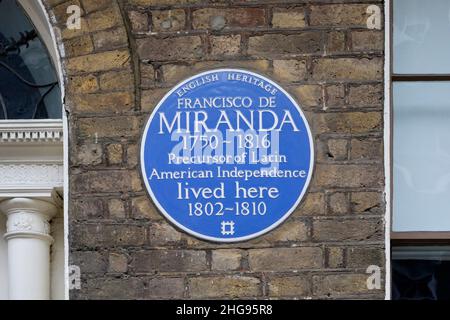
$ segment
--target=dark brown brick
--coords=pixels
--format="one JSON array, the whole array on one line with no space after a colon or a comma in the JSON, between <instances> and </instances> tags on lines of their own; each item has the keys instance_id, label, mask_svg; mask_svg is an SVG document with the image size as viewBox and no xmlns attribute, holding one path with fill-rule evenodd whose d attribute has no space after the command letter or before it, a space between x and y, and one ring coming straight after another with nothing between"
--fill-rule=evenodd
<instances>
[{"instance_id":1,"label":"dark brown brick","mask_svg":"<svg viewBox=\"0 0 450 320\"><path fill-rule=\"evenodd\" d=\"M135 273L173 272L197 272L207 270L206 255L205 251L195 250L151 250L147 251L142 251L131 253L132 260L131 267Z\"/></svg>"},{"instance_id":2,"label":"dark brown brick","mask_svg":"<svg viewBox=\"0 0 450 320\"><path fill-rule=\"evenodd\" d=\"M208 8L193 11L193 20L192 24L194 29L207 29L218 30L234 28L247 28L261 27L266 24L265 15L265 10L261 8L234 8L230 9L224 8L219 9Z\"/></svg>"},{"instance_id":3,"label":"dark brown brick","mask_svg":"<svg viewBox=\"0 0 450 320\"><path fill-rule=\"evenodd\" d=\"M300 247L298 248L279 248L257 249L249 250L248 255L250 269L256 271L289 271L307 269L312 269L321 268L323 259L321 247Z\"/></svg>"},{"instance_id":4,"label":"dark brown brick","mask_svg":"<svg viewBox=\"0 0 450 320\"><path fill-rule=\"evenodd\" d=\"M355 295L371 293L376 293L367 288L367 282L368 274L332 274L330 275L323 275L313 276L313 290L314 296L318 298L331 297L331 298L338 297L342 297L351 295Z\"/></svg>"},{"instance_id":5,"label":"dark brown brick","mask_svg":"<svg viewBox=\"0 0 450 320\"><path fill-rule=\"evenodd\" d=\"M131 246L141 246L145 243L146 237L146 229L141 226L129 224L81 224L73 225L70 231L70 238L76 241L77 246L84 246L92 248L99 247Z\"/></svg>"},{"instance_id":6,"label":"dark brown brick","mask_svg":"<svg viewBox=\"0 0 450 320\"><path fill-rule=\"evenodd\" d=\"M160 32L177 31L185 29L186 19L186 15L184 9L174 9L172 10L156 10L151 12L152 16L152 32Z\"/></svg>"},{"instance_id":7,"label":"dark brown brick","mask_svg":"<svg viewBox=\"0 0 450 320\"><path fill-rule=\"evenodd\" d=\"M379 139L369 139L352 139L351 144L351 150L350 155L351 159L360 160L364 159L365 160L383 160L383 142Z\"/></svg>"},{"instance_id":8,"label":"dark brown brick","mask_svg":"<svg viewBox=\"0 0 450 320\"><path fill-rule=\"evenodd\" d=\"M87 138L96 139L100 138L121 137L137 136L140 131L140 118L123 116L116 116L114 117L81 118L77 122L77 130L80 138Z\"/></svg>"},{"instance_id":9,"label":"dark brown brick","mask_svg":"<svg viewBox=\"0 0 450 320\"><path fill-rule=\"evenodd\" d=\"M381 220L355 219L345 219L343 220L317 220L313 222L313 239L317 241L380 241L382 238L383 230L384 226Z\"/></svg>"},{"instance_id":10,"label":"dark brown brick","mask_svg":"<svg viewBox=\"0 0 450 320\"><path fill-rule=\"evenodd\" d=\"M384 208L383 206L384 200L383 194L380 192L366 192L363 191L359 192L353 192L351 195L351 201L352 211L356 213L378 214L381 213Z\"/></svg>"},{"instance_id":11,"label":"dark brown brick","mask_svg":"<svg viewBox=\"0 0 450 320\"><path fill-rule=\"evenodd\" d=\"M368 187L381 187L383 184L383 176L382 167L377 165L334 165L317 164L315 170L315 174L312 182L314 186L331 187L365 188Z\"/></svg>"},{"instance_id":12,"label":"dark brown brick","mask_svg":"<svg viewBox=\"0 0 450 320\"><path fill-rule=\"evenodd\" d=\"M71 184L73 192L81 193L92 192L117 192L129 190L139 191L141 189L140 182L140 178L136 171L112 170L104 170L100 171L91 171L77 175L72 178Z\"/></svg>"},{"instance_id":13,"label":"dark brown brick","mask_svg":"<svg viewBox=\"0 0 450 320\"><path fill-rule=\"evenodd\" d=\"M98 198L88 198L84 197L80 199L73 200L71 208L71 219L77 220L92 219L101 219L107 217L107 212L104 205L103 200Z\"/></svg>"},{"instance_id":14,"label":"dark brown brick","mask_svg":"<svg viewBox=\"0 0 450 320\"><path fill-rule=\"evenodd\" d=\"M165 38L150 37L143 39L137 39L137 49L140 59L147 59L153 61L159 61L182 60L186 59L199 58L204 54L201 38L198 36L185 36L187 37Z\"/></svg>"},{"instance_id":15,"label":"dark brown brick","mask_svg":"<svg viewBox=\"0 0 450 320\"><path fill-rule=\"evenodd\" d=\"M383 50L384 46L384 32L380 31L372 30L366 31L353 31L351 35L352 39L352 47L353 51L374 51L379 50L377 51Z\"/></svg>"},{"instance_id":16,"label":"dark brown brick","mask_svg":"<svg viewBox=\"0 0 450 320\"><path fill-rule=\"evenodd\" d=\"M368 4L332 4L330 5L326 4L324 5L315 5L310 7L310 24L313 26L322 26L326 25L333 26L342 26L365 27L367 26L367 20L371 14L366 13Z\"/></svg>"},{"instance_id":17,"label":"dark brown brick","mask_svg":"<svg viewBox=\"0 0 450 320\"><path fill-rule=\"evenodd\" d=\"M311 295L311 281L309 277L304 275L298 275L294 276L274 277L269 279L269 296L274 297L305 297Z\"/></svg>"},{"instance_id":18,"label":"dark brown brick","mask_svg":"<svg viewBox=\"0 0 450 320\"><path fill-rule=\"evenodd\" d=\"M184 278L176 277L162 277L160 278L153 278L148 280L144 280L146 284L146 287L144 291L144 299L162 299L160 298L168 299L172 299L176 298L179 299L184 297L185 286L184 283Z\"/></svg>"},{"instance_id":19,"label":"dark brown brick","mask_svg":"<svg viewBox=\"0 0 450 320\"><path fill-rule=\"evenodd\" d=\"M297 55L315 53L319 53L322 49L320 42L321 34L317 32L304 32L290 35L278 34L267 34L259 36L253 36L249 38L248 49L248 54L258 57L267 57L283 55Z\"/></svg>"},{"instance_id":20,"label":"dark brown brick","mask_svg":"<svg viewBox=\"0 0 450 320\"><path fill-rule=\"evenodd\" d=\"M383 102L383 88L382 83L378 85L367 85L351 86L349 90L349 102L350 106L357 107L377 106L381 107Z\"/></svg>"},{"instance_id":21,"label":"dark brown brick","mask_svg":"<svg viewBox=\"0 0 450 320\"><path fill-rule=\"evenodd\" d=\"M366 58L321 58L323 59L318 59L313 62L313 79L318 80L338 80L343 81L382 80L383 72L383 60L380 58L374 58L370 59Z\"/></svg>"},{"instance_id":22,"label":"dark brown brick","mask_svg":"<svg viewBox=\"0 0 450 320\"><path fill-rule=\"evenodd\" d=\"M100 277L96 278L88 279L82 282L81 286L81 290L71 290L71 299L86 299L86 297L90 297L90 299L99 300L109 299L118 300L143 299L145 288L145 280L141 278L109 278Z\"/></svg>"},{"instance_id":23,"label":"dark brown brick","mask_svg":"<svg viewBox=\"0 0 450 320\"><path fill-rule=\"evenodd\" d=\"M315 116L314 121L314 128L316 133L359 133L380 132L382 129L382 112L347 112L345 113L322 113Z\"/></svg>"},{"instance_id":24,"label":"dark brown brick","mask_svg":"<svg viewBox=\"0 0 450 320\"><path fill-rule=\"evenodd\" d=\"M98 252L94 251L73 251L70 257L70 265L76 265L79 267L82 274L88 273L100 274L105 273L107 269L107 261L104 255Z\"/></svg>"},{"instance_id":25,"label":"dark brown brick","mask_svg":"<svg viewBox=\"0 0 450 320\"><path fill-rule=\"evenodd\" d=\"M366 269L369 265L375 265L381 267L384 265L384 251L382 248L374 247L356 247L352 248L348 248L347 253L347 267L352 268L362 268Z\"/></svg>"},{"instance_id":26,"label":"dark brown brick","mask_svg":"<svg viewBox=\"0 0 450 320\"><path fill-rule=\"evenodd\" d=\"M195 299L204 298L215 298L219 297L230 298L235 298L255 297L260 296L261 292L260 285L260 280L257 278L245 276L220 276L216 277L197 277L189 279L189 289L190 297Z\"/></svg>"}]
</instances>

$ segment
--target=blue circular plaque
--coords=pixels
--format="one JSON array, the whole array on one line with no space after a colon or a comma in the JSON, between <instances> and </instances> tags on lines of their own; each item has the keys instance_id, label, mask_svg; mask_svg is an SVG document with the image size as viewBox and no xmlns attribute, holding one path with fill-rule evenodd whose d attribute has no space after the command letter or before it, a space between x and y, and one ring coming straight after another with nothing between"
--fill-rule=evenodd
<instances>
[{"instance_id":1,"label":"blue circular plaque","mask_svg":"<svg viewBox=\"0 0 450 320\"><path fill-rule=\"evenodd\" d=\"M307 121L295 100L280 86L266 77L242 69L218 69L201 73L182 82L169 91L158 104L147 122L141 144L141 168L146 187L153 201L165 217L182 230L201 239L222 242L233 242L247 240L268 232L284 221L298 205L305 193L311 178L314 161L313 141Z\"/></svg>"}]
</instances>

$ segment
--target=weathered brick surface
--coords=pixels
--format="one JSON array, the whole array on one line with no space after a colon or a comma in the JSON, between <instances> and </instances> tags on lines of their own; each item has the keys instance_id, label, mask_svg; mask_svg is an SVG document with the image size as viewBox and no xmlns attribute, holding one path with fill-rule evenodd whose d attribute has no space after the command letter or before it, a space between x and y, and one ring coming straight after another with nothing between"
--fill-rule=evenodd
<instances>
[{"instance_id":1,"label":"weathered brick surface","mask_svg":"<svg viewBox=\"0 0 450 320\"><path fill-rule=\"evenodd\" d=\"M143 298L146 299L163 299L168 297L175 298L179 299L185 297L185 282L184 278L176 277L163 277L159 278L153 278L148 280L148 281L141 279L146 285Z\"/></svg>"},{"instance_id":2,"label":"weathered brick surface","mask_svg":"<svg viewBox=\"0 0 450 320\"><path fill-rule=\"evenodd\" d=\"M318 133L336 133L340 134L351 133L378 133L382 126L382 112L350 112L348 113L339 113L338 115L331 113L321 113L317 115L314 120L314 126Z\"/></svg>"},{"instance_id":3,"label":"weathered brick surface","mask_svg":"<svg viewBox=\"0 0 450 320\"><path fill-rule=\"evenodd\" d=\"M320 53L322 49L321 40L321 33L308 31L309 32L301 32L294 34L268 34L249 37L248 48L249 55L267 57L273 56L288 55L315 54Z\"/></svg>"},{"instance_id":4,"label":"weathered brick surface","mask_svg":"<svg viewBox=\"0 0 450 320\"><path fill-rule=\"evenodd\" d=\"M379 214L384 212L384 205L383 207L384 199L383 194L379 192L353 192L351 195L351 204L353 212L358 213Z\"/></svg>"},{"instance_id":5,"label":"weathered brick surface","mask_svg":"<svg viewBox=\"0 0 450 320\"><path fill-rule=\"evenodd\" d=\"M326 4L324 5L314 5L310 7L310 24L313 26L322 26L326 25L331 26L358 26L365 27L368 16L370 15L366 12L367 6L366 4Z\"/></svg>"},{"instance_id":6,"label":"weathered brick surface","mask_svg":"<svg viewBox=\"0 0 450 320\"><path fill-rule=\"evenodd\" d=\"M316 166L316 174L313 181L313 186L325 186L331 188L378 188L382 186L383 180L382 167L378 165L355 164L347 165L341 165L331 164L329 165L321 164Z\"/></svg>"},{"instance_id":7,"label":"weathered brick surface","mask_svg":"<svg viewBox=\"0 0 450 320\"><path fill-rule=\"evenodd\" d=\"M200 36L188 36L190 37L158 38L154 37L143 39L137 39L137 51L141 58L156 61L178 60L200 58L204 53L202 42Z\"/></svg>"},{"instance_id":8,"label":"weathered brick surface","mask_svg":"<svg viewBox=\"0 0 450 320\"><path fill-rule=\"evenodd\" d=\"M335 192L331 194L330 193L328 200L328 205L329 213L332 214L348 214L349 212L349 197L347 193L341 192Z\"/></svg>"},{"instance_id":9,"label":"weathered brick surface","mask_svg":"<svg viewBox=\"0 0 450 320\"><path fill-rule=\"evenodd\" d=\"M160 70L162 73L165 85L171 85L177 83L191 74L194 69L194 72L198 72L205 69L212 68L216 68L228 66L228 67L243 68L249 68L249 69L261 72L270 72L270 61L262 59L258 59L256 60L240 60L234 61L225 60L203 61L197 62L192 65L180 64L165 64L161 66Z\"/></svg>"},{"instance_id":10,"label":"weathered brick surface","mask_svg":"<svg viewBox=\"0 0 450 320\"><path fill-rule=\"evenodd\" d=\"M274 73L280 80L287 81L300 81L305 79L307 70L306 69L306 62L302 60L274 60L273 63Z\"/></svg>"},{"instance_id":11,"label":"weathered brick surface","mask_svg":"<svg viewBox=\"0 0 450 320\"><path fill-rule=\"evenodd\" d=\"M145 32L149 30L149 17L147 13L136 11L129 11L128 14L131 25L132 31L135 32Z\"/></svg>"},{"instance_id":12,"label":"weathered brick surface","mask_svg":"<svg viewBox=\"0 0 450 320\"><path fill-rule=\"evenodd\" d=\"M88 13L89 13L103 9L107 7L110 7L112 4L110 0L98 0L94 1L88 0L81 0L84 10Z\"/></svg>"},{"instance_id":13,"label":"weathered brick surface","mask_svg":"<svg viewBox=\"0 0 450 320\"><path fill-rule=\"evenodd\" d=\"M158 10L152 11L152 31L158 32L163 31L177 31L185 29L186 19L186 12L182 9L175 9L173 10Z\"/></svg>"},{"instance_id":14,"label":"weathered brick surface","mask_svg":"<svg viewBox=\"0 0 450 320\"><path fill-rule=\"evenodd\" d=\"M71 210L71 214L70 219L75 221L78 220L83 221L87 220L91 220L102 219L107 218L108 214L107 213L107 208L104 203L103 199L99 198L90 198L82 197L84 198L74 200L72 201Z\"/></svg>"},{"instance_id":15,"label":"weathered brick surface","mask_svg":"<svg viewBox=\"0 0 450 320\"><path fill-rule=\"evenodd\" d=\"M260 281L258 278L246 276L217 276L213 277L194 277L189 280L189 286L190 298L212 298L220 296L226 298L235 298L233 299L259 296L261 293L261 286Z\"/></svg>"},{"instance_id":16,"label":"weathered brick surface","mask_svg":"<svg viewBox=\"0 0 450 320\"><path fill-rule=\"evenodd\" d=\"M108 201L108 206L109 216L112 218L126 218L125 206L124 202L120 199L111 199L109 200Z\"/></svg>"},{"instance_id":17,"label":"weathered brick surface","mask_svg":"<svg viewBox=\"0 0 450 320\"><path fill-rule=\"evenodd\" d=\"M192 25L194 29L205 29L220 30L224 29L260 27L264 26L266 23L265 14L265 10L260 8L235 8L231 9L227 8L215 9L208 8L193 11L193 20Z\"/></svg>"},{"instance_id":18,"label":"weathered brick surface","mask_svg":"<svg viewBox=\"0 0 450 320\"><path fill-rule=\"evenodd\" d=\"M78 76L73 76L68 79L68 85L67 89L70 94L77 93L91 93L95 92L99 90L99 85L98 80L96 76L92 74L88 75Z\"/></svg>"},{"instance_id":19,"label":"weathered brick surface","mask_svg":"<svg viewBox=\"0 0 450 320\"><path fill-rule=\"evenodd\" d=\"M360 159L375 160L379 160L382 158L383 150L383 144L381 139L352 139L351 144L351 148L350 157L355 160Z\"/></svg>"},{"instance_id":20,"label":"weathered brick surface","mask_svg":"<svg viewBox=\"0 0 450 320\"><path fill-rule=\"evenodd\" d=\"M74 251L70 258L70 263L78 266L86 273L100 274L106 272L108 264L107 258L102 253L95 251Z\"/></svg>"},{"instance_id":21,"label":"weathered brick surface","mask_svg":"<svg viewBox=\"0 0 450 320\"><path fill-rule=\"evenodd\" d=\"M128 40L126 32L121 28L115 28L109 30L101 31L93 35L93 39L94 45L96 49L101 50L114 49L122 47L126 45Z\"/></svg>"},{"instance_id":22,"label":"weathered brick surface","mask_svg":"<svg viewBox=\"0 0 450 320\"><path fill-rule=\"evenodd\" d=\"M123 116L117 116L113 117L104 117L80 118L76 120L77 125L74 129L79 138L84 139L89 139L94 142L97 139L116 137L115 138L136 136L140 131L141 120L139 117Z\"/></svg>"},{"instance_id":23,"label":"weathered brick surface","mask_svg":"<svg viewBox=\"0 0 450 320\"><path fill-rule=\"evenodd\" d=\"M260 271L294 271L304 269L314 269L322 267L322 250L318 247L303 247L299 248L281 248L274 250L270 248L249 250L249 266L251 270Z\"/></svg>"},{"instance_id":24,"label":"weathered brick surface","mask_svg":"<svg viewBox=\"0 0 450 320\"><path fill-rule=\"evenodd\" d=\"M117 165L122 163L123 155L123 146L117 143L113 143L106 146L106 153L108 161L109 164L113 165Z\"/></svg>"},{"instance_id":25,"label":"weathered brick surface","mask_svg":"<svg viewBox=\"0 0 450 320\"><path fill-rule=\"evenodd\" d=\"M301 102L303 107L313 107L322 106L324 102L323 90L321 86L316 84L303 84L305 85L300 85L292 87L291 91L297 99Z\"/></svg>"},{"instance_id":26,"label":"weathered brick surface","mask_svg":"<svg viewBox=\"0 0 450 320\"><path fill-rule=\"evenodd\" d=\"M305 7L289 7L287 8L275 8L272 13L272 26L275 28L301 28L306 26L305 11Z\"/></svg>"},{"instance_id":27,"label":"weathered brick surface","mask_svg":"<svg viewBox=\"0 0 450 320\"><path fill-rule=\"evenodd\" d=\"M89 165L93 166L101 164L103 161L103 154L102 145L98 144L90 143L92 144L84 144L76 147L71 155L70 160L71 164L76 165Z\"/></svg>"},{"instance_id":28,"label":"weathered brick surface","mask_svg":"<svg viewBox=\"0 0 450 320\"><path fill-rule=\"evenodd\" d=\"M296 297L301 296L306 297L310 297L312 293L311 286L311 282L310 278L306 275L300 275L296 276L292 276L276 277L270 278L268 286L269 290L269 297L283 298Z\"/></svg>"},{"instance_id":29,"label":"weathered brick surface","mask_svg":"<svg viewBox=\"0 0 450 320\"><path fill-rule=\"evenodd\" d=\"M353 268L367 268L368 265L376 265L380 266L384 264L383 259L384 261L384 252L379 248L373 247L357 247L353 248L349 248L347 251L347 263L348 267Z\"/></svg>"},{"instance_id":30,"label":"weathered brick surface","mask_svg":"<svg viewBox=\"0 0 450 320\"><path fill-rule=\"evenodd\" d=\"M106 93L95 93L80 95L75 95L67 102L67 106L71 108L74 113L98 113L104 114L111 113L123 113L132 110L133 106L133 95L128 92L110 92Z\"/></svg>"},{"instance_id":31,"label":"weathered brick surface","mask_svg":"<svg viewBox=\"0 0 450 320\"><path fill-rule=\"evenodd\" d=\"M373 294L380 290L368 290L366 282L367 280L367 274L331 274L329 275L323 275L313 276L313 292L314 296L321 298L339 298L343 296L353 295L357 297L359 295L372 293Z\"/></svg>"},{"instance_id":32,"label":"weathered brick surface","mask_svg":"<svg viewBox=\"0 0 450 320\"><path fill-rule=\"evenodd\" d=\"M359 241L370 240L374 241L381 240L384 226L378 220L358 219L345 219L340 220L317 220L313 222L313 240L318 241Z\"/></svg>"},{"instance_id":33,"label":"weathered brick surface","mask_svg":"<svg viewBox=\"0 0 450 320\"><path fill-rule=\"evenodd\" d=\"M122 273L126 273L128 268L128 259L126 255L119 253L111 253L109 254L108 265L108 272L111 273L117 273L121 274Z\"/></svg>"},{"instance_id":34,"label":"weathered brick surface","mask_svg":"<svg viewBox=\"0 0 450 320\"><path fill-rule=\"evenodd\" d=\"M379 58L325 58L321 59L313 60L313 79L319 80L355 81L381 80L383 73L383 60Z\"/></svg>"},{"instance_id":35,"label":"weathered brick surface","mask_svg":"<svg viewBox=\"0 0 450 320\"><path fill-rule=\"evenodd\" d=\"M233 270L238 270L241 268L242 256L243 252L241 250L231 249L223 249L221 250L214 250L212 253L212 262L211 264L212 270L218 270L222 271Z\"/></svg>"},{"instance_id":36,"label":"weathered brick surface","mask_svg":"<svg viewBox=\"0 0 450 320\"><path fill-rule=\"evenodd\" d=\"M170 272L197 272L207 270L206 251L188 250L152 250L150 251L140 251L131 254L132 258L131 268L136 273Z\"/></svg>"},{"instance_id":37,"label":"weathered brick surface","mask_svg":"<svg viewBox=\"0 0 450 320\"><path fill-rule=\"evenodd\" d=\"M113 69L118 69L128 65L130 61L130 56L128 50L114 50L116 51L111 51L96 53L72 58L68 58L66 66L68 71L72 74L90 72L94 72L105 71Z\"/></svg>"},{"instance_id":38,"label":"weathered brick surface","mask_svg":"<svg viewBox=\"0 0 450 320\"><path fill-rule=\"evenodd\" d=\"M241 35L231 35L229 36L223 36L211 37L210 42L211 40L211 55L220 56L229 56L238 55L240 52Z\"/></svg>"},{"instance_id":39,"label":"weathered brick surface","mask_svg":"<svg viewBox=\"0 0 450 320\"><path fill-rule=\"evenodd\" d=\"M381 84L374 85L358 85L349 87L348 100L350 106L357 107L379 107L383 102L383 88Z\"/></svg>"},{"instance_id":40,"label":"weathered brick surface","mask_svg":"<svg viewBox=\"0 0 450 320\"><path fill-rule=\"evenodd\" d=\"M345 264L345 251L343 248L337 247L328 247L326 253L326 266L330 268L343 268Z\"/></svg>"},{"instance_id":41,"label":"weathered brick surface","mask_svg":"<svg viewBox=\"0 0 450 320\"><path fill-rule=\"evenodd\" d=\"M112 247L121 246L141 246L145 244L147 236L146 235L146 229L142 226L134 224L103 224L99 225L95 224L79 225L73 226L71 230L70 239L76 243L71 244L73 248L79 247L84 248Z\"/></svg>"},{"instance_id":42,"label":"weathered brick surface","mask_svg":"<svg viewBox=\"0 0 450 320\"><path fill-rule=\"evenodd\" d=\"M338 138L337 139L331 138L327 140L319 140L317 143L317 158L324 161L331 160L348 160L348 154L349 144L347 140Z\"/></svg>"},{"instance_id":43,"label":"weathered brick surface","mask_svg":"<svg viewBox=\"0 0 450 320\"><path fill-rule=\"evenodd\" d=\"M296 213L298 215L306 215L311 216L323 214L325 210L325 197L323 193L319 192L315 192L313 193L309 193L305 198L305 199L301 205L297 208Z\"/></svg>"},{"instance_id":44,"label":"weathered brick surface","mask_svg":"<svg viewBox=\"0 0 450 320\"><path fill-rule=\"evenodd\" d=\"M384 33L379 31L353 31L351 35L352 39L352 46L353 50L358 51L358 50L363 51L368 51L372 50L374 51L378 50L382 52L384 44L384 36L383 38Z\"/></svg>"},{"instance_id":45,"label":"weathered brick surface","mask_svg":"<svg viewBox=\"0 0 450 320\"><path fill-rule=\"evenodd\" d=\"M74 177L71 184L71 188L78 193L105 192L119 192L127 190L134 191L138 191L142 189L138 181L137 172L133 171L117 170L103 170L101 171L91 171L80 174Z\"/></svg>"},{"instance_id":46,"label":"weathered brick surface","mask_svg":"<svg viewBox=\"0 0 450 320\"><path fill-rule=\"evenodd\" d=\"M66 43L66 50L65 52L67 57L74 56L78 56L88 54L94 51L94 45L92 40L90 36L89 35L85 35L83 36L67 40Z\"/></svg>"},{"instance_id":47,"label":"weathered brick surface","mask_svg":"<svg viewBox=\"0 0 450 320\"><path fill-rule=\"evenodd\" d=\"M59 39L66 86L66 98L69 122L70 177L69 232L71 262L80 265L82 274L82 290L71 290L72 299L103 298L131 299L198 298L336 298L381 297L383 292L367 290L365 269L371 264L384 266L384 240L383 95L383 30L367 30L368 5L377 4L383 13L382 1L351 0L295 1L287 0L265 1L129 0L44 0ZM176 83L198 72L219 67L246 68L268 76L280 83L299 101L310 123L316 148L316 163L312 183L304 199L291 217L275 230L257 239L237 244L215 244L192 238L174 227L163 218L144 191L139 171L139 143L144 121L165 93ZM82 10L81 30L70 30L65 27L67 5L80 5Z\"/></svg>"},{"instance_id":48,"label":"weathered brick surface","mask_svg":"<svg viewBox=\"0 0 450 320\"><path fill-rule=\"evenodd\" d=\"M156 247L159 246L166 246L172 243L176 243L181 240L181 234L171 226L167 223L152 223L149 228L149 240L150 244Z\"/></svg>"},{"instance_id":49,"label":"weathered brick surface","mask_svg":"<svg viewBox=\"0 0 450 320\"><path fill-rule=\"evenodd\" d=\"M84 279L82 276L81 286L81 290L74 290L71 293L71 299L78 299L82 300L87 299L101 300L106 299L124 300L131 299L144 299L146 288L145 289L146 282L141 278L129 278L131 277L115 278L105 276L103 277L92 277Z\"/></svg>"},{"instance_id":50,"label":"weathered brick surface","mask_svg":"<svg viewBox=\"0 0 450 320\"><path fill-rule=\"evenodd\" d=\"M345 52L347 46L346 41L346 36L345 32L339 31L331 31L326 34L325 50L328 54L343 53Z\"/></svg>"}]
</instances>

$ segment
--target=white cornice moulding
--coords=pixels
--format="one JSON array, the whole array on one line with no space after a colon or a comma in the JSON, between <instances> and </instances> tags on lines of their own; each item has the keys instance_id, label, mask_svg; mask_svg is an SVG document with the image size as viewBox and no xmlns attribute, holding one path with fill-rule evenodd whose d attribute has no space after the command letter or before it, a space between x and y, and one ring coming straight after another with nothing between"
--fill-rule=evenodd
<instances>
[{"instance_id":1,"label":"white cornice moulding","mask_svg":"<svg viewBox=\"0 0 450 320\"><path fill-rule=\"evenodd\" d=\"M54 188L62 188L64 184L63 169L63 126L61 120L0 120L0 200L5 198L18 197L50 198Z\"/></svg>"},{"instance_id":2,"label":"white cornice moulding","mask_svg":"<svg viewBox=\"0 0 450 320\"><path fill-rule=\"evenodd\" d=\"M62 120L0 120L0 143L19 143L17 144L26 143L63 143L63 127Z\"/></svg>"}]
</instances>

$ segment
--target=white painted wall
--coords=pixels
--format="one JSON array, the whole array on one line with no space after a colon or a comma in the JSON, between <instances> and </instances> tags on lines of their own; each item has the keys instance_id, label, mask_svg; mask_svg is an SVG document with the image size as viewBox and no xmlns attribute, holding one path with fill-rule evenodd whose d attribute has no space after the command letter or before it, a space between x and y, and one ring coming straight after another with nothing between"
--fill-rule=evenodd
<instances>
[{"instance_id":1,"label":"white painted wall","mask_svg":"<svg viewBox=\"0 0 450 320\"><path fill-rule=\"evenodd\" d=\"M61 214L55 217L51 222L52 236L55 240L51 248L51 300L61 300L65 299L64 272L64 219L61 212ZM7 244L3 237L6 232L6 217L2 214L0 214L0 300L8 300L8 270L7 265L8 261L7 250Z\"/></svg>"},{"instance_id":2,"label":"white painted wall","mask_svg":"<svg viewBox=\"0 0 450 320\"><path fill-rule=\"evenodd\" d=\"M61 212L59 215L52 219L51 226L51 232L54 242L51 248L51 300L65 300L64 271L64 218Z\"/></svg>"},{"instance_id":3,"label":"white painted wall","mask_svg":"<svg viewBox=\"0 0 450 320\"><path fill-rule=\"evenodd\" d=\"M0 213L0 300L4 300L8 299L8 279L7 258L7 244L3 237L6 232L6 217Z\"/></svg>"},{"instance_id":4,"label":"white painted wall","mask_svg":"<svg viewBox=\"0 0 450 320\"><path fill-rule=\"evenodd\" d=\"M384 155L385 181L385 253L385 300L391 300L391 249L390 244L391 222L391 178L390 174L391 170L391 107L391 76L390 72L391 63L390 59L391 45L391 35L390 31L391 21L391 11L390 13L391 0L386 0L384 9L385 23L384 27L385 35L385 52L384 77L384 90L385 94L384 101Z\"/></svg>"}]
</instances>

